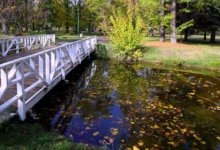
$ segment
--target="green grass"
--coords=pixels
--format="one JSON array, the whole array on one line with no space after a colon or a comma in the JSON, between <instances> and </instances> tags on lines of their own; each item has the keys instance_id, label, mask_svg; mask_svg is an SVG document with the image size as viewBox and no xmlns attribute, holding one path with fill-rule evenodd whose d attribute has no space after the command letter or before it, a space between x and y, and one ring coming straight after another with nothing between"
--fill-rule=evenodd
<instances>
[{"instance_id":1,"label":"green grass","mask_svg":"<svg viewBox=\"0 0 220 150\"><path fill-rule=\"evenodd\" d=\"M146 46L145 50L143 54L143 59L147 61L152 62L158 61L161 62L166 65L173 66L181 63L182 65L192 67L203 68L214 69L218 69L219 71L220 65L220 45L219 43L213 44L198 42L194 42L195 39L191 39L189 42L185 43L180 43L176 45L169 44L169 42L161 43L153 43L157 41L151 39L150 37L149 40L146 40L143 45Z\"/></svg>"},{"instance_id":2,"label":"green grass","mask_svg":"<svg viewBox=\"0 0 220 150\"><path fill-rule=\"evenodd\" d=\"M195 73L210 75L219 75L220 68L220 37L218 35L216 41L219 41L219 43L213 44L208 43L202 41L203 36L193 36L189 37L189 41L186 43L180 43L175 46L169 43L169 41L163 43L159 42L158 43L159 39L159 36L149 37L143 41L142 49L143 53L143 61L150 63L150 65L154 65L155 67L163 69L179 70ZM117 58L121 59L113 49L111 44L102 44L107 51L108 58L116 59ZM177 65L181 63L184 66L180 68ZM156 65L161 63L164 65Z\"/></svg>"},{"instance_id":3,"label":"green grass","mask_svg":"<svg viewBox=\"0 0 220 150\"><path fill-rule=\"evenodd\" d=\"M98 148L94 146L90 146L85 144L74 144L67 139L62 136L57 134L54 132L45 130L41 125L37 124L33 124L25 122L20 122L13 119L13 121L3 122L5 123L0 124L0 150L73 150L71 149L78 150L85 150L89 149L94 150L100 149L101 150L103 148Z\"/></svg>"}]
</instances>

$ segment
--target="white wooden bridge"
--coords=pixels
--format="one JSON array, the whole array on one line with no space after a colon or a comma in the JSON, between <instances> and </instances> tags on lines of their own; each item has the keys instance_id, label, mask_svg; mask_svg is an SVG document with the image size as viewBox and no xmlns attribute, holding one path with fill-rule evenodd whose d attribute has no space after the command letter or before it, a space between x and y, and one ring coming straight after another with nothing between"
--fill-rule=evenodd
<instances>
[{"instance_id":1,"label":"white wooden bridge","mask_svg":"<svg viewBox=\"0 0 220 150\"><path fill-rule=\"evenodd\" d=\"M15 53L17 54L22 51L28 51L34 48L36 49L39 48L43 48L47 46L50 46L51 43L55 43L55 35L53 34L48 34L50 35L46 35L28 36L24 36L9 38L4 38L0 39L0 43L1 49L0 54L5 57L6 56L10 53Z\"/></svg>"},{"instance_id":2,"label":"white wooden bridge","mask_svg":"<svg viewBox=\"0 0 220 150\"><path fill-rule=\"evenodd\" d=\"M26 116L26 112L29 110L44 96L61 80L65 80L65 76L83 60L93 52L97 43L97 39L95 35L94 37L83 39L79 41L64 44L60 46L46 50L14 60L1 64L0 65L0 113L2 112L12 105L17 106L19 115L21 120L25 120Z\"/></svg>"}]
</instances>

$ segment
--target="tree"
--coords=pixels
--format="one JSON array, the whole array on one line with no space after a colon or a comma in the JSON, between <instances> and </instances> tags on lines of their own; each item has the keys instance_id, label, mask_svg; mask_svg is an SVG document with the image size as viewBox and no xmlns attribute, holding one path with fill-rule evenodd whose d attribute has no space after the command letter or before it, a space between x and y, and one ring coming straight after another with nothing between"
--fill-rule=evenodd
<instances>
[{"instance_id":1,"label":"tree","mask_svg":"<svg viewBox=\"0 0 220 150\"><path fill-rule=\"evenodd\" d=\"M111 5L114 6L110 9L112 10L109 22L105 17L102 28L107 34L112 42L114 50L115 50L119 53L118 54L126 58L129 57L136 58L136 59L141 57L141 52L138 48L142 39L143 39L146 34L145 32L146 30L145 24L141 15L140 14L140 4L138 1L132 0L119 0L118 3Z\"/></svg>"},{"instance_id":2,"label":"tree","mask_svg":"<svg viewBox=\"0 0 220 150\"><path fill-rule=\"evenodd\" d=\"M9 32L8 33L7 20L7 15L9 14L10 10L10 4L9 6L10 2L10 1L5 0L1 0L0 3L0 21L2 25L2 29L4 34L8 34Z\"/></svg>"},{"instance_id":3,"label":"tree","mask_svg":"<svg viewBox=\"0 0 220 150\"><path fill-rule=\"evenodd\" d=\"M161 0L160 16L161 17L160 30L160 41L163 42L165 41L165 26L163 20L163 19L165 16L165 0Z\"/></svg>"},{"instance_id":4,"label":"tree","mask_svg":"<svg viewBox=\"0 0 220 150\"><path fill-rule=\"evenodd\" d=\"M171 3L171 14L173 18L172 18L170 26L171 26L171 44L176 44L177 42L176 26L176 8L177 0L172 0Z\"/></svg>"}]
</instances>

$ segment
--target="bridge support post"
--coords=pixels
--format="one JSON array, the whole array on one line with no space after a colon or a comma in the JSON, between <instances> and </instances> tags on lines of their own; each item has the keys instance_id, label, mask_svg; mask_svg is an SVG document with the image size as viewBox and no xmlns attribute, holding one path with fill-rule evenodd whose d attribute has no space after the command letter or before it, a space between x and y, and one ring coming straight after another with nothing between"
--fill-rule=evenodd
<instances>
[{"instance_id":1,"label":"bridge support post","mask_svg":"<svg viewBox=\"0 0 220 150\"><path fill-rule=\"evenodd\" d=\"M23 122L26 118L25 100L25 93L24 86L25 88L24 83L24 63L22 62L21 61L20 66L17 72L16 73L16 77L21 79L17 84L17 95L22 97L19 98L21 99L18 99L18 113L20 117L20 118Z\"/></svg>"},{"instance_id":2,"label":"bridge support post","mask_svg":"<svg viewBox=\"0 0 220 150\"><path fill-rule=\"evenodd\" d=\"M27 118L26 117L25 104L20 98L18 101L18 113L21 120L23 121Z\"/></svg>"}]
</instances>

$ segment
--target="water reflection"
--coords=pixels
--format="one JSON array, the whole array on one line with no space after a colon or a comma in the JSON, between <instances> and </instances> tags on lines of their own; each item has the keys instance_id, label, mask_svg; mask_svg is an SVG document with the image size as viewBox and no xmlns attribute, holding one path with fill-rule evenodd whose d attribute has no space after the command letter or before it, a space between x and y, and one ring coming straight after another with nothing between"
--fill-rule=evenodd
<instances>
[{"instance_id":1,"label":"water reflection","mask_svg":"<svg viewBox=\"0 0 220 150\"><path fill-rule=\"evenodd\" d=\"M50 124L52 128L64 135L71 140L75 142L79 142L108 147L108 149L144 149L148 148L155 149L219 149L220 139L220 117L219 113L220 109L219 104L220 89L219 78L187 73L188 72L180 72L150 68L143 64L135 64L131 65L114 62L97 61L92 63L79 79L71 81L74 76L69 78L71 83L56 93L58 94L49 99L53 100L57 99L53 106L49 106L42 109L36 108L35 111L42 114L49 114L42 116L41 122L44 124Z\"/></svg>"}]
</instances>

